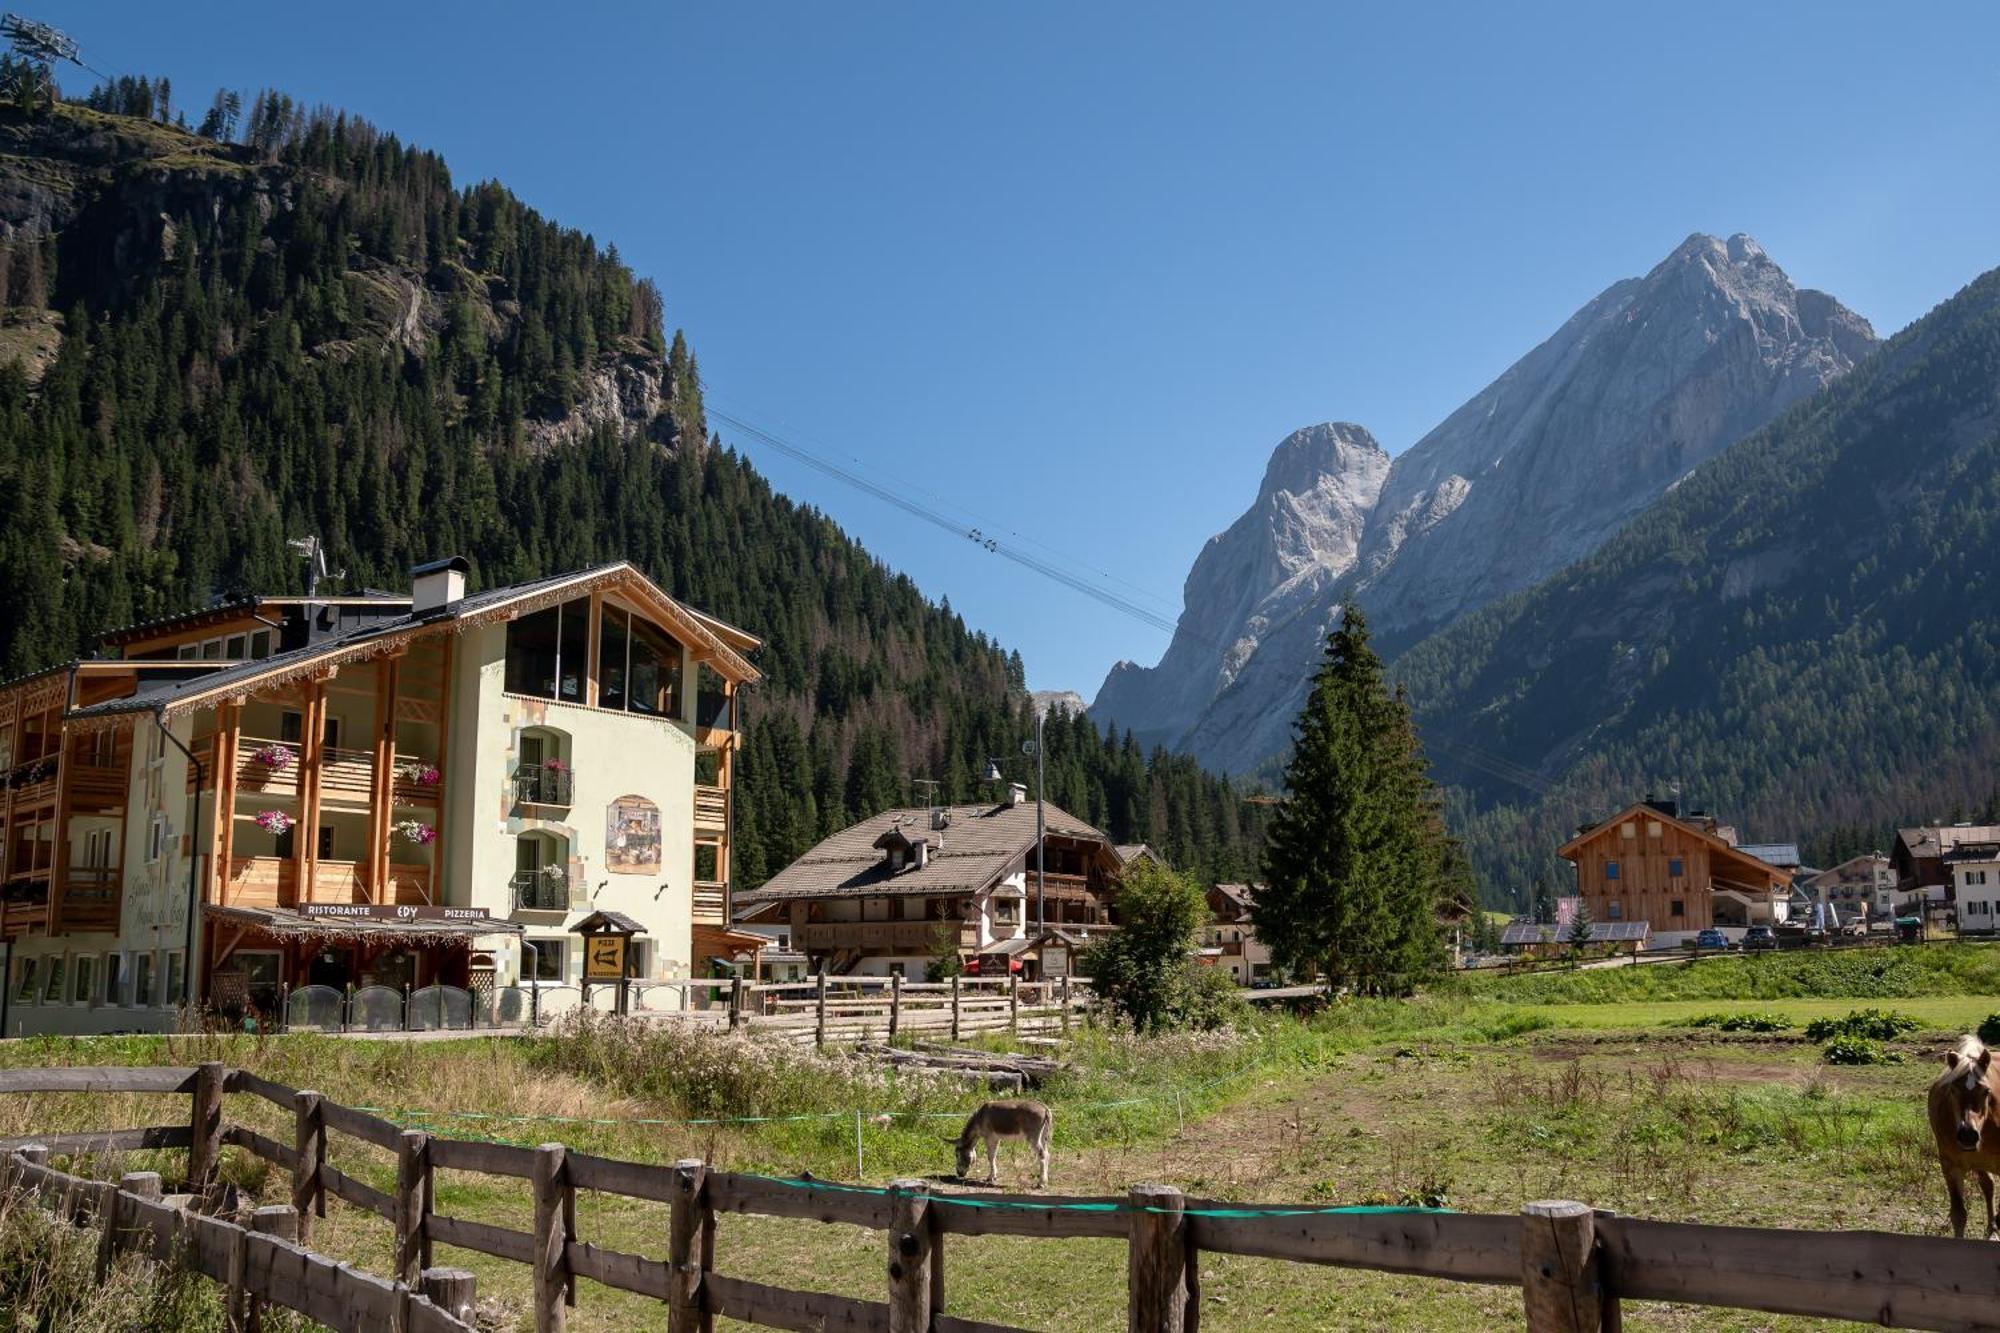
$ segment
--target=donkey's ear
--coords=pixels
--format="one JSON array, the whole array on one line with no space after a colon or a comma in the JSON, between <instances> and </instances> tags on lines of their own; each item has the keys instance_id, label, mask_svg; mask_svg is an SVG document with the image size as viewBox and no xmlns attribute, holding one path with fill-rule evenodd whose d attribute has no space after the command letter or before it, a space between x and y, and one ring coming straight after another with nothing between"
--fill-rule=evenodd
<instances>
[{"instance_id":1,"label":"donkey's ear","mask_svg":"<svg viewBox=\"0 0 2000 1333\"><path fill-rule=\"evenodd\" d=\"M1947 1068L1953 1070L1957 1068L1959 1060L1959 1053L1955 1050L1944 1052L1943 1061Z\"/></svg>"},{"instance_id":2,"label":"donkey's ear","mask_svg":"<svg viewBox=\"0 0 2000 1333\"><path fill-rule=\"evenodd\" d=\"M1990 1048L1982 1048L1977 1060L1977 1065L1982 1074L1989 1068L1992 1057L1992 1052Z\"/></svg>"}]
</instances>

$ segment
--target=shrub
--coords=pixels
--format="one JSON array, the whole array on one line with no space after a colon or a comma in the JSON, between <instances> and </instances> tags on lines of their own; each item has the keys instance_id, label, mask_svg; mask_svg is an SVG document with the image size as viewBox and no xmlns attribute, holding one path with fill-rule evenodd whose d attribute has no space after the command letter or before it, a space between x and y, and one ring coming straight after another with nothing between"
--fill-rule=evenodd
<instances>
[{"instance_id":1,"label":"shrub","mask_svg":"<svg viewBox=\"0 0 2000 1333\"><path fill-rule=\"evenodd\" d=\"M1851 1011L1843 1017L1812 1020L1806 1028L1807 1039L1818 1042L1841 1037L1863 1038L1876 1041L1893 1040L1917 1029L1920 1024L1908 1015L1872 1008Z\"/></svg>"},{"instance_id":2,"label":"shrub","mask_svg":"<svg viewBox=\"0 0 2000 1333\"><path fill-rule=\"evenodd\" d=\"M1901 1053L1884 1049L1877 1041L1857 1036L1839 1036L1828 1042L1823 1051L1823 1058L1826 1063L1836 1065L1869 1065L1902 1063Z\"/></svg>"},{"instance_id":3,"label":"shrub","mask_svg":"<svg viewBox=\"0 0 2000 1333\"><path fill-rule=\"evenodd\" d=\"M1204 892L1188 877L1144 861L1128 870L1118 896L1121 930L1088 950L1080 961L1097 991L1121 1017L1143 1032L1185 1027L1215 1028L1229 1021L1237 1005L1232 978L1220 969L1200 966L1192 957L1207 908Z\"/></svg>"},{"instance_id":4,"label":"shrub","mask_svg":"<svg viewBox=\"0 0 2000 1333\"><path fill-rule=\"evenodd\" d=\"M1793 1026L1790 1020L1772 1012L1750 1011L1707 1013L1687 1020L1687 1026L1729 1032L1772 1033L1786 1031Z\"/></svg>"}]
</instances>

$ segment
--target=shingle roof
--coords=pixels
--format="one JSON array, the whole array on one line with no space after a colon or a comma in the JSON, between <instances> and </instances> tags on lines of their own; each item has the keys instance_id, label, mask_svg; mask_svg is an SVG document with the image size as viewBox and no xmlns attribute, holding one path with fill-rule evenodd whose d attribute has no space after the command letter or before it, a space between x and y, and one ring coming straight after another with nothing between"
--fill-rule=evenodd
<instances>
[{"instance_id":1,"label":"shingle roof","mask_svg":"<svg viewBox=\"0 0 2000 1333\"><path fill-rule=\"evenodd\" d=\"M2000 825L1947 825L1904 828L1898 830L1899 841L1911 857L1939 857L1961 842L1979 842L2000 841Z\"/></svg>"},{"instance_id":2,"label":"shingle roof","mask_svg":"<svg viewBox=\"0 0 2000 1333\"><path fill-rule=\"evenodd\" d=\"M948 824L942 831L931 828L929 809L918 807L886 811L843 830L822 841L754 891L735 895L736 903L746 905L784 899L850 894L887 895L977 893L1015 871L1036 841L1036 808L1031 802L1014 806L987 804L944 807ZM876 843L900 824L911 837L929 840L933 847L924 866L909 865L892 875ZM1048 835L1094 841L1110 848L1106 835L1054 805L1045 806L1045 822Z\"/></svg>"}]
</instances>

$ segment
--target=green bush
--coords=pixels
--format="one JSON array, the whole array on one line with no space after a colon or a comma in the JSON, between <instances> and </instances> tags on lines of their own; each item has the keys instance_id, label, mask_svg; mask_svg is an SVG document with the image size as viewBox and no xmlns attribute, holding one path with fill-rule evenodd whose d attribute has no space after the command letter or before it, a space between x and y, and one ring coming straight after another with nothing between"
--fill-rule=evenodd
<instances>
[{"instance_id":1,"label":"green bush","mask_svg":"<svg viewBox=\"0 0 2000 1333\"><path fill-rule=\"evenodd\" d=\"M1893 1040L1917 1029L1920 1024L1908 1015L1872 1008L1851 1011L1843 1017L1813 1020L1806 1028L1807 1039L1814 1041L1826 1041L1841 1037L1863 1038L1876 1041Z\"/></svg>"},{"instance_id":2,"label":"green bush","mask_svg":"<svg viewBox=\"0 0 2000 1333\"><path fill-rule=\"evenodd\" d=\"M1687 1020L1686 1026L1729 1032L1775 1033L1789 1030L1793 1025L1791 1021L1776 1013L1756 1011L1707 1013Z\"/></svg>"},{"instance_id":3,"label":"green bush","mask_svg":"<svg viewBox=\"0 0 2000 1333\"><path fill-rule=\"evenodd\" d=\"M1828 1042L1823 1051L1823 1058L1826 1063L1834 1065L1862 1065L1897 1064L1902 1062L1902 1054L1884 1049L1877 1041L1857 1036L1839 1036Z\"/></svg>"}]
</instances>

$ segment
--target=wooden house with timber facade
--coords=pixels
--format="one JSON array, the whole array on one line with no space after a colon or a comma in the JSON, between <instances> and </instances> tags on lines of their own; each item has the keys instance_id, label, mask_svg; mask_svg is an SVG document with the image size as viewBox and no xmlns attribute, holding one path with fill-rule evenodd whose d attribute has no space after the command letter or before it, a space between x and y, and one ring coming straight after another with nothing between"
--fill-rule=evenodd
<instances>
[{"instance_id":1,"label":"wooden house with timber facade","mask_svg":"<svg viewBox=\"0 0 2000 1333\"><path fill-rule=\"evenodd\" d=\"M1577 894L1595 922L1645 922L1654 947L1671 947L1712 926L1737 933L1753 925L1782 921L1791 877L1788 871L1737 847L1712 817L1694 812L1683 817L1675 801L1637 801L1609 819L1585 826L1559 851L1577 870Z\"/></svg>"},{"instance_id":2,"label":"wooden house with timber facade","mask_svg":"<svg viewBox=\"0 0 2000 1333\"><path fill-rule=\"evenodd\" d=\"M0 933L6 955L5 1034L169 1028L183 1002L272 1012L278 994L297 985L575 985L582 961L573 925L593 911L618 911L644 925L628 956L631 976L684 976L694 964L696 929L727 927L733 783L742 688L756 680L756 637L678 602L624 562L508 587L467 593L468 562L453 558L417 568L408 595L246 598L103 635L98 656L0 685Z\"/></svg>"}]
</instances>

